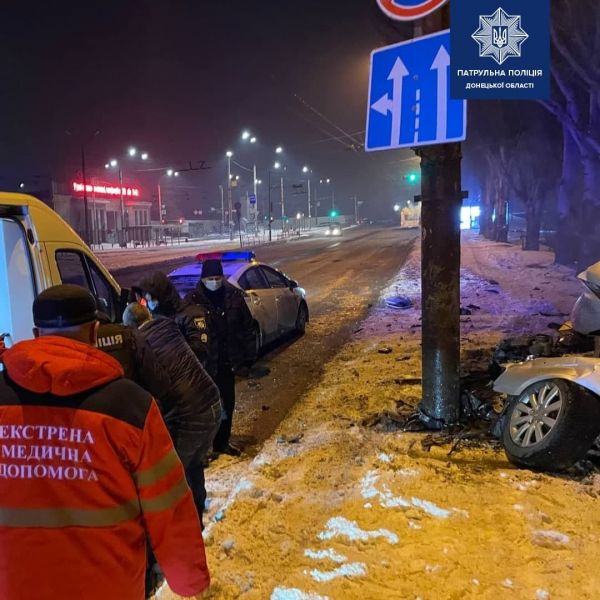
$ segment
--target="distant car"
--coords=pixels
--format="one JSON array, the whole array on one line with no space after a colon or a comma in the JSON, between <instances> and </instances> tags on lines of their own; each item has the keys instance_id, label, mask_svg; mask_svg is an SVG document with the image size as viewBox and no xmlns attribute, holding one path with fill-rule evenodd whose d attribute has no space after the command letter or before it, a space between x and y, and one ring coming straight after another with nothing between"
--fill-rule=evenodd
<instances>
[{"instance_id":1,"label":"distant car","mask_svg":"<svg viewBox=\"0 0 600 600\"><path fill-rule=\"evenodd\" d=\"M306 299L306 292L295 281L271 266L256 261L253 252L226 252L218 253L198 254L195 262L180 268L170 273L169 277L182 298L195 289L200 279L203 261L211 259L217 259L222 261L225 276L229 282L245 292L247 304L254 319L257 350L286 334L295 331L303 335L309 319L309 311Z\"/></svg>"},{"instance_id":2,"label":"distant car","mask_svg":"<svg viewBox=\"0 0 600 600\"><path fill-rule=\"evenodd\" d=\"M326 235L333 236L341 236L342 234L342 229L340 224L336 223L330 223L327 228L325 232Z\"/></svg>"}]
</instances>

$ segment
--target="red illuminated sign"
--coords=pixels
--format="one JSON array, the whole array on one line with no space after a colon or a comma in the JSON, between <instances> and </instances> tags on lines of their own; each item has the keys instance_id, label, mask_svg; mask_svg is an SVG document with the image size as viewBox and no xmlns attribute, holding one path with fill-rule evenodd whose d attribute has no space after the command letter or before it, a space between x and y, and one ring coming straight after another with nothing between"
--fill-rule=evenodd
<instances>
[{"instance_id":1,"label":"red illuminated sign","mask_svg":"<svg viewBox=\"0 0 600 600\"><path fill-rule=\"evenodd\" d=\"M87 184L85 187L86 194L92 194L96 196L115 198L120 198L121 194L126 198L139 198L141 194L141 190L139 188L126 186L121 187L108 184ZM84 186L82 182L75 181L72 185L73 191L77 194L83 194L84 192Z\"/></svg>"}]
</instances>

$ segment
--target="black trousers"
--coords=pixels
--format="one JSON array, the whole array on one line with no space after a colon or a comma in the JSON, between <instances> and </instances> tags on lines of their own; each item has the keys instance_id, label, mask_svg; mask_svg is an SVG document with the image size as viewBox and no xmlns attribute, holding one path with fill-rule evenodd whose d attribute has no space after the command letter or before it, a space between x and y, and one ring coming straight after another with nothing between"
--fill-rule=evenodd
<instances>
[{"instance_id":1,"label":"black trousers","mask_svg":"<svg viewBox=\"0 0 600 600\"><path fill-rule=\"evenodd\" d=\"M224 412L224 418L214 439L213 447L216 452L226 449L230 442L235 406L235 374L232 366L228 365L221 365L214 380L219 390Z\"/></svg>"}]
</instances>

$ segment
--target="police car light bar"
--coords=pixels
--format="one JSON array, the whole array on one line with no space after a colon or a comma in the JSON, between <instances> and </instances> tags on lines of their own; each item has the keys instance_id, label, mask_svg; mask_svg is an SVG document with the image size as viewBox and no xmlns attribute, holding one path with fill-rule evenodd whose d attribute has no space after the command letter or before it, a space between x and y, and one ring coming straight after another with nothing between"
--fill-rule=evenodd
<instances>
[{"instance_id":1,"label":"police car light bar","mask_svg":"<svg viewBox=\"0 0 600 600\"><path fill-rule=\"evenodd\" d=\"M202 263L208 260L218 260L222 262L228 262L243 261L250 262L255 259L255 253L251 251L230 251L228 252L201 253L196 256L196 260L201 263Z\"/></svg>"}]
</instances>

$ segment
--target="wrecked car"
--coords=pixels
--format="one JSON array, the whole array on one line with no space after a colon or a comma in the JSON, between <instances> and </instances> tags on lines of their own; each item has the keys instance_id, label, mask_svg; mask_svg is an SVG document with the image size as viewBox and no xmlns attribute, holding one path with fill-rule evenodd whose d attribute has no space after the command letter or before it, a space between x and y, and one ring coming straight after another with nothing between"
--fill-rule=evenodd
<instances>
[{"instance_id":1,"label":"wrecked car","mask_svg":"<svg viewBox=\"0 0 600 600\"><path fill-rule=\"evenodd\" d=\"M594 357L570 356L569 357L532 359L520 364L509 364L494 384L494 390L508 397L502 418L502 441L508 459L515 465L536 470L559 471L566 469L584 457L600 433L600 359Z\"/></svg>"}]
</instances>

